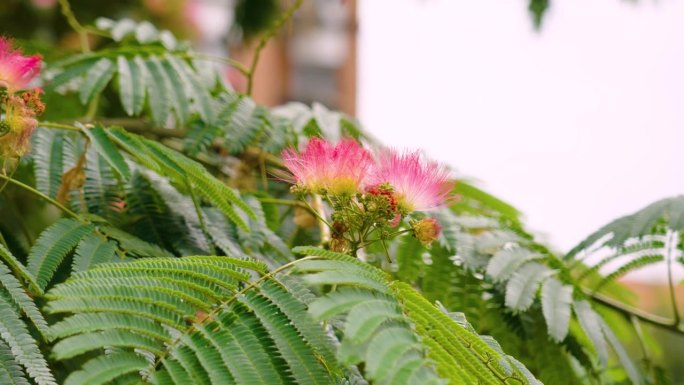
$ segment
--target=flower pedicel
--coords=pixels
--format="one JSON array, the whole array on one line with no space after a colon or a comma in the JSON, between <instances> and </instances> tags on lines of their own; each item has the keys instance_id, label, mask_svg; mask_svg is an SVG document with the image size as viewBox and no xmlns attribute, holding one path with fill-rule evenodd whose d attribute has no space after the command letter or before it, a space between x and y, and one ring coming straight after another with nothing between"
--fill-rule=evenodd
<instances>
[{"instance_id":1,"label":"flower pedicel","mask_svg":"<svg viewBox=\"0 0 684 385\"><path fill-rule=\"evenodd\" d=\"M294 182L293 191L302 198L309 193L318 194L325 198L332 206L330 247L337 251L355 251L374 241L382 241L404 232L409 232L427 247L438 238L441 227L434 218L411 219L408 230L394 231L400 224L403 218L415 212L428 211L444 205L453 200L451 192L455 184L450 178L447 170L437 163L424 158L420 152L401 152L390 150L383 150L375 157L357 142L351 139L345 139L334 145L319 138L312 138L300 154L292 149L285 150L282 155L285 165L293 175Z\"/></svg>"},{"instance_id":2,"label":"flower pedicel","mask_svg":"<svg viewBox=\"0 0 684 385\"><path fill-rule=\"evenodd\" d=\"M42 113L45 107L40 98L40 89L21 93L34 79L39 74L41 57L37 56L24 56L18 51L13 49L9 41L4 38L0 38L0 89L3 93L0 102L4 110L4 119L0 120L0 157L22 157L28 150L30 139L38 123L34 116Z\"/></svg>"}]
</instances>

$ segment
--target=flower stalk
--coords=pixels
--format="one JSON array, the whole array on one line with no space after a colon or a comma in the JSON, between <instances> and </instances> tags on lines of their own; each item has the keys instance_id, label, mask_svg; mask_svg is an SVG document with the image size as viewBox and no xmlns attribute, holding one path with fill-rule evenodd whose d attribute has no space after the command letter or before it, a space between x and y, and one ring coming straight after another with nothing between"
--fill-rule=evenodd
<instances>
[{"instance_id":1,"label":"flower stalk","mask_svg":"<svg viewBox=\"0 0 684 385\"><path fill-rule=\"evenodd\" d=\"M409 232L427 247L439 236L441 228L436 219L427 217L420 213L439 207L452 200L451 192L453 185L446 170L436 163L426 159L418 152L399 152L387 150L375 155L352 139L344 139L335 144L313 137L301 152L290 149L283 151L283 162L292 174L292 193L309 207L318 220L321 244L334 251L348 253L355 256L360 249L376 242L381 242L389 261L389 252L386 245L387 240ZM326 203L331 212L329 216L326 212Z\"/></svg>"}]
</instances>

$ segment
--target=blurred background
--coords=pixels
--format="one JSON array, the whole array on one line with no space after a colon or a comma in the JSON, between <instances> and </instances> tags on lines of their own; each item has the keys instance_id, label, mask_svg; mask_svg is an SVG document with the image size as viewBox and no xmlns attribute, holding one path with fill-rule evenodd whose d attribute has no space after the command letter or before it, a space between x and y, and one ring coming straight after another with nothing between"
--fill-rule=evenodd
<instances>
[{"instance_id":1,"label":"blurred background","mask_svg":"<svg viewBox=\"0 0 684 385\"><path fill-rule=\"evenodd\" d=\"M555 249L563 254L589 234L615 218L634 212L656 200L684 193L684 161L680 153L684 139L684 1L559 0L465 0L306 0L290 22L262 51L255 78L253 94L255 101L272 107L293 101L313 104L322 117L333 109L356 116L370 133L388 146L421 148L432 157L453 167L455 177L468 179L523 211L531 228ZM93 24L97 17L145 19L192 42L199 51L227 57L249 65L260 36L293 0L70 0L77 17L85 24ZM0 33L15 37L29 51L41 51L47 60L58 58L60 53L78 49L79 41L59 12L58 0L0 0ZM640 305L657 313L665 290L665 268L653 267L626 276L625 283L637 293ZM246 88L245 78L233 68L224 67L225 78L238 92ZM684 285L679 285L678 299L684 304ZM675 263L678 279L684 278L683 268ZM671 343L663 349L676 349Z\"/></svg>"}]
</instances>

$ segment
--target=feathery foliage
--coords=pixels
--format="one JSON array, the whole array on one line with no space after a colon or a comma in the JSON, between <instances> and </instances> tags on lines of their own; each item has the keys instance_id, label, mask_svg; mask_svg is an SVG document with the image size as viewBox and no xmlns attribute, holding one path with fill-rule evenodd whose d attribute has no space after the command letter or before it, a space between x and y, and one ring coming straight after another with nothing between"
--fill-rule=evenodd
<instances>
[{"instance_id":1,"label":"feathery foliage","mask_svg":"<svg viewBox=\"0 0 684 385\"><path fill-rule=\"evenodd\" d=\"M347 136L369 147L376 145L353 118L319 104L292 103L271 109L258 104L248 95L232 91L208 62L219 61L234 66L252 85L254 70L229 60L201 54L146 21L98 19L94 26L80 26L65 0L59 5L82 39L85 51L46 65L44 89L51 100L72 98L84 116L71 124L40 122L29 159L3 162L16 168L16 175L2 170L1 211L0 236L0 383L25 384L365 384L648 384L662 383L662 371L651 360L648 339L643 336L642 322L683 334L671 267L684 260L684 197L669 198L604 226L562 258L525 229L519 210L467 182L459 181L453 191L461 200L452 206L409 216L417 222L431 216L441 224L441 236L429 248L420 242L414 228L405 224L391 230L393 238L378 230L358 252L338 254L316 222L323 226L328 203L294 201L279 156L284 148L299 146L315 136L334 141ZM618 289L620 277L657 262L667 264L674 319L670 320L633 309ZM287 21L301 1L296 1L263 36L265 40ZM529 5L539 23L549 1L530 1ZM631 347L637 343L644 353L640 358Z\"/></svg>"}]
</instances>

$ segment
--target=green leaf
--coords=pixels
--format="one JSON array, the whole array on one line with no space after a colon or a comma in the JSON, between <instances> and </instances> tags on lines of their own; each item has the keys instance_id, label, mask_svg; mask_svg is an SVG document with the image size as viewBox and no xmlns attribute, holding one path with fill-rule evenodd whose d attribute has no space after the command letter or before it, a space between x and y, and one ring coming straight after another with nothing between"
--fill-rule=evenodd
<instances>
[{"instance_id":1,"label":"green leaf","mask_svg":"<svg viewBox=\"0 0 684 385\"><path fill-rule=\"evenodd\" d=\"M255 318L249 316L244 312L240 312L237 316L225 314L217 322L199 326L198 329L204 338L209 341L218 350L222 360L235 378L237 384L254 384L273 385L284 384L284 380L279 373L279 367L278 357L274 357L275 351L269 351L267 347L270 343L266 330L259 323Z\"/></svg>"},{"instance_id":2,"label":"green leaf","mask_svg":"<svg viewBox=\"0 0 684 385\"><path fill-rule=\"evenodd\" d=\"M88 213L94 214L113 222L117 222L123 214L120 209L121 206L123 193L120 182L115 175L115 172L107 160L102 156L92 147L89 147L85 167L85 179L82 191Z\"/></svg>"},{"instance_id":3,"label":"green leaf","mask_svg":"<svg viewBox=\"0 0 684 385\"><path fill-rule=\"evenodd\" d=\"M529 261L541 258L542 256L522 247L515 247L517 248L499 250L494 255L489 262L487 266L486 272L495 282L506 281L510 276L514 274L519 267Z\"/></svg>"},{"instance_id":4,"label":"green leaf","mask_svg":"<svg viewBox=\"0 0 684 385\"><path fill-rule=\"evenodd\" d=\"M523 311L529 308L533 302L540 282L554 272L544 265L538 263L530 262L520 268L513 275L506 285L506 291L505 300L506 306L514 310Z\"/></svg>"},{"instance_id":5,"label":"green leaf","mask_svg":"<svg viewBox=\"0 0 684 385\"><path fill-rule=\"evenodd\" d=\"M330 384L330 378L320 365L313 363L317 362L315 350L303 340L297 330L292 327L287 318L282 318L281 314L273 304L252 292L247 292L241 301L249 306L254 312L270 335L285 360L288 364L297 383L302 385L325 384Z\"/></svg>"},{"instance_id":6,"label":"green leaf","mask_svg":"<svg viewBox=\"0 0 684 385\"><path fill-rule=\"evenodd\" d=\"M605 285L614 281L632 271L664 261L665 259L663 255L642 255L621 266L606 276L595 286L593 290L597 291Z\"/></svg>"},{"instance_id":7,"label":"green leaf","mask_svg":"<svg viewBox=\"0 0 684 385\"><path fill-rule=\"evenodd\" d=\"M87 104L97 95L102 91L109 82L114 74L115 70L115 65L110 59L102 58L86 73L84 81L80 89L79 98L82 104Z\"/></svg>"},{"instance_id":8,"label":"green leaf","mask_svg":"<svg viewBox=\"0 0 684 385\"><path fill-rule=\"evenodd\" d=\"M159 33L156 27L147 21L143 21L136 26L135 32L135 36L137 41L142 44L147 44L155 42L159 40Z\"/></svg>"},{"instance_id":9,"label":"green leaf","mask_svg":"<svg viewBox=\"0 0 684 385\"><path fill-rule=\"evenodd\" d=\"M113 39L118 42L124 39L128 35L134 33L136 27L136 23L133 20L126 18L119 20L114 22L110 30Z\"/></svg>"},{"instance_id":10,"label":"green leaf","mask_svg":"<svg viewBox=\"0 0 684 385\"><path fill-rule=\"evenodd\" d=\"M102 355L90 360L83 366L82 370L71 373L64 383L64 385L97 385L109 383L117 378L125 375L129 373L136 373L148 367L148 361L142 356L134 353L122 352L118 352L107 355Z\"/></svg>"},{"instance_id":11,"label":"green leaf","mask_svg":"<svg viewBox=\"0 0 684 385\"><path fill-rule=\"evenodd\" d=\"M110 226L101 226L99 230L109 237L115 240L119 243L119 247L127 253L130 254L141 257L153 257L172 258L173 254L151 243L146 242L135 236L127 233L117 228Z\"/></svg>"},{"instance_id":12,"label":"green leaf","mask_svg":"<svg viewBox=\"0 0 684 385\"><path fill-rule=\"evenodd\" d=\"M93 66L97 62L97 58L90 55L82 55L72 59L76 59L71 63L63 63L64 68L59 68L61 63L54 63L54 67L59 69L59 72L47 82L46 88L50 90L59 90L61 86L75 82L82 84L84 76Z\"/></svg>"},{"instance_id":13,"label":"green leaf","mask_svg":"<svg viewBox=\"0 0 684 385\"><path fill-rule=\"evenodd\" d=\"M58 360L63 360L75 357L91 351L99 349L103 346L111 348L127 348L138 349L158 355L163 354L163 347L162 343L151 338L127 331L114 329L116 330L108 330L83 333L63 339L53 346L52 353L53 357Z\"/></svg>"},{"instance_id":14,"label":"green leaf","mask_svg":"<svg viewBox=\"0 0 684 385\"><path fill-rule=\"evenodd\" d=\"M36 186L39 191L51 197L56 197L61 185L64 171L65 161L65 138L63 133L55 130L42 128L38 129L34 137L34 147L31 155L34 161L34 166L36 178Z\"/></svg>"},{"instance_id":15,"label":"green leaf","mask_svg":"<svg viewBox=\"0 0 684 385\"><path fill-rule=\"evenodd\" d=\"M675 197L663 199L655 202L633 214L616 219L590 235L576 246L567 254L566 258L571 258L581 251L593 246L597 242L602 241L600 246L615 247L619 247L624 246L625 242L632 238L639 238L643 236L652 234L656 225L661 219L665 219L666 226L673 231L684 231L684 196L680 195Z\"/></svg>"},{"instance_id":16,"label":"green leaf","mask_svg":"<svg viewBox=\"0 0 684 385\"><path fill-rule=\"evenodd\" d=\"M25 368L28 375L39 385L56 385L56 381L51 373L46 361L39 349L36 342L29 333L25 325L3 294L0 297L0 325L0 336L9 346L16 360Z\"/></svg>"},{"instance_id":17,"label":"green leaf","mask_svg":"<svg viewBox=\"0 0 684 385\"><path fill-rule=\"evenodd\" d=\"M156 339L160 341L168 343L172 342L171 336L162 326L150 320L125 314L115 314L100 312L95 313L83 313L70 316L51 326L50 333L52 339L57 339L79 334L84 333L103 330L124 330Z\"/></svg>"},{"instance_id":18,"label":"green leaf","mask_svg":"<svg viewBox=\"0 0 684 385\"><path fill-rule=\"evenodd\" d=\"M571 314L573 287L569 285L564 285L555 278L549 278L543 283L541 294L541 301L543 314L545 318L549 334L556 342L560 342L564 340L568 332L569 325Z\"/></svg>"},{"instance_id":19,"label":"green leaf","mask_svg":"<svg viewBox=\"0 0 684 385\"><path fill-rule=\"evenodd\" d=\"M384 298L381 293L374 293L369 291L356 288L349 288L345 287L330 293L317 299L309 304L309 313L318 321L329 319L337 315L348 311L357 305L369 301L376 301L380 298Z\"/></svg>"},{"instance_id":20,"label":"green leaf","mask_svg":"<svg viewBox=\"0 0 684 385\"><path fill-rule=\"evenodd\" d=\"M97 151L99 155L103 157L112 168L125 180L131 179L131 172L125 160L113 142L109 138L101 125L97 125L89 129L85 128L81 129L88 137L91 143Z\"/></svg>"},{"instance_id":21,"label":"green leaf","mask_svg":"<svg viewBox=\"0 0 684 385\"><path fill-rule=\"evenodd\" d=\"M158 65L158 58L153 57L143 62L146 69L146 86L150 108L154 122L159 125L166 126L170 110L170 92L168 82L160 65ZM135 58L137 62L142 63L142 59Z\"/></svg>"},{"instance_id":22,"label":"green leaf","mask_svg":"<svg viewBox=\"0 0 684 385\"><path fill-rule=\"evenodd\" d=\"M180 74L176 72L168 60L161 60L157 58L154 58L157 69L161 71L162 76L165 80L167 85L166 86L169 92L169 98L174 109L180 125L183 125L189 116L190 104L189 96L186 92L186 88L182 81Z\"/></svg>"},{"instance_id":23,"label":"green leaf","mask_svg":"<svg viewBox=\"0 0 684 385\"><path fill-rule=\"evenodd\" d=\"M119 85L119 93L122 105L128 115L136 115L140 113L144 105L145 97L145 83L142 70L139 63L142 59L137 56L132 61L121 55L117 57L117 62Z\"/></svg>"},{"instance_id":24,"label":"green leaf","mask_svg":"<svg viewBox=\"0 0 684 385\"><path fill-rule=\"evenodd\" d=\"M214 177L200 164L161 144L132 134L120 128L110 128L107 133L132 156L146 167L194 190L200 196L206 199L222 211L228 218L245 231L251 231L240 213L250 218L256 219L256 215L253 210L245 201L240 198L239 193Z\"/></svg>"},{"instance_id":25,"label":"green leaf","mask_svg":"<svg viewBox=\"0 0 684 385\"><path fill-rule=\"evenodd\" d=\"M7 293L12 303L14 303L28 318L36 327L43 336L47 331L48 327L47 323L31 298L27 294L19 281L4 264L0 264L0 285ZM0 255L4 252L4 248L0 243Z\"/></svg>"},{"instance_id":26,"label":"green leaf","mask_svg":"<svg viewBox=\"0 0 684 385\"><path fill-rule=\"evenodd\" d=\"M375 301L369 301L361 303L355 306L349 311L344 331L345 337L351 339L351 341L358 344L364 342L374 334L383 323L393 319L402 320L403 316L400 312L397 303L384 300L377 300Z\"/></svg>"},{"instance_id":27,"label":"green leaf","mask_svg":"<svg viewBox=\"0 0 684 385\"><path fill-rule=\"evenodd\" d=\"M413 282L420 276L421 269L424 265L423 260L423 254L426 249L415 237L406 235L400 238L398 248L396 254L396 259L398 266L397 277L403 281L408 282Z\"/></svg>"},{"instance_id":28,"label":"green leaf","mask_svg":"<svg viewBox=\"0 0 684 385\"><path fill-rule=\"evenodd\" d=\"M502 217L515 222L519 221L521 213L511 205L489 194L469 183L467 181L459 180L454 188L453 193L458 195L461 199L459 203L450 207L452 211L459 212L465 211L487 216Z\"/></svg>"},{"instance_id":29,"label":"green leaf","mask_svg":"<svg viewBox=\"0 0 684 385\"><path fill-rule=\"evenodd\" d=\"M67 255L79 242L82 238L93 231L92 225L82 223L71 219L61 219L44 231L40 236L31 250L28 257L28 270L36 279L37 283L42 289L46 288L59 266Z\"/></svg>"},{"instance_id":30,"label":"green leaf","mask_svg":"<svg viewBox=\"0 0 684 385\"><path fill-rule=\"evenodd\" d=\"M501 383L501 378L512 377L516 379L509 382L526 383L524 377L518 372L511 373L509 365L505 363L504 358L478 335L458 323L442 311L431 304L419 293L407 284L400 282L394 282L392 286L401 306L413 325L417 334L426 348L428 357L436 363L436 370L440 377L448 379L453 383L461 383L466 384L477 383L497 385Z\"/></svg>"},{"instance_id":31,"label":"green leaf","mask_svg":"<svg viewBox=\"0 0 684 385\"><path fill-rule=\"evenodd\" d=\"M73 260L72 271L77 272L86 270L92 266L100 263L111 262L115 255L117 247L115 242L94 234L88 234L78 245Z\"/></svg>"},{"instance_id":32,"label":"green leaf","mask_svg":"<svg viewBox=\"0 0 684 385\"><path fill-rule=\"evenodd\" d=\"M606 341L601 324L603 319L593 310L587 301L582 300L574 302L574 307L575 313L580 324L585 333L592 343L595 349L601 365L606 365L608 358L608 350Z\"/></svg>"},{"instance_id":33,"label":"green leaf","mask_svg":"<svg viewBox=\"0 0 684 385\"><path fill-rule=\"evenodd\" d=\"M612 346L622 366L627 373L633 385L642 385L642 377L639 372L639 371L632 360L621 342L607 323L603 319L599 318L599 323L603 333Z\"/></svg>"},{"instance_id":34,"label":"green leaf","mask_svg":"<svg viewBox=\"0 0 684 385\"><path fill-rule=\"evenodd\" d=\"M10 385L30 385L30 383L26 380L24 371L16 360L9 346L4 341L0 340L0 383Z\"/></svg>"},{"instance_id":35,"label":"green leaf","mask_svg":"<svg viewBox=\"0 0 684 385\"><path fill-rule=\"evenodd\" d=\"M34 293L41 295L43 294L43 292L36 282L34 277L27 269L4 245L0 243L0 257L10 268L13 272L25 282Z\"/></svg>"},{"instance_id":36,"label":"green leaf","mask_svg":"<svg viewBox=\"0 0 684 385\"><path fill-rule=\"evenodd\" d=\"M211 122L213 118L213 110L211 102L211 96L194 69L187 63L168 53L164 57L165 61L170 64L173 69L177 74L182 82L186 94L189 98L192 106L192 110L198 112L204 122Z\"/></svg>"},{"instance_id":37,"label":"green leaf","mask_svg":"<svg viewBox=\"0 0 684 385\"><path fill-rule=\"evenodd\" d=\"M540 28L545 14L550 4L550 0L529 0L528 10L529 10L534 22L534 26L538 29Z\"/></svg>"}]
</instances>

